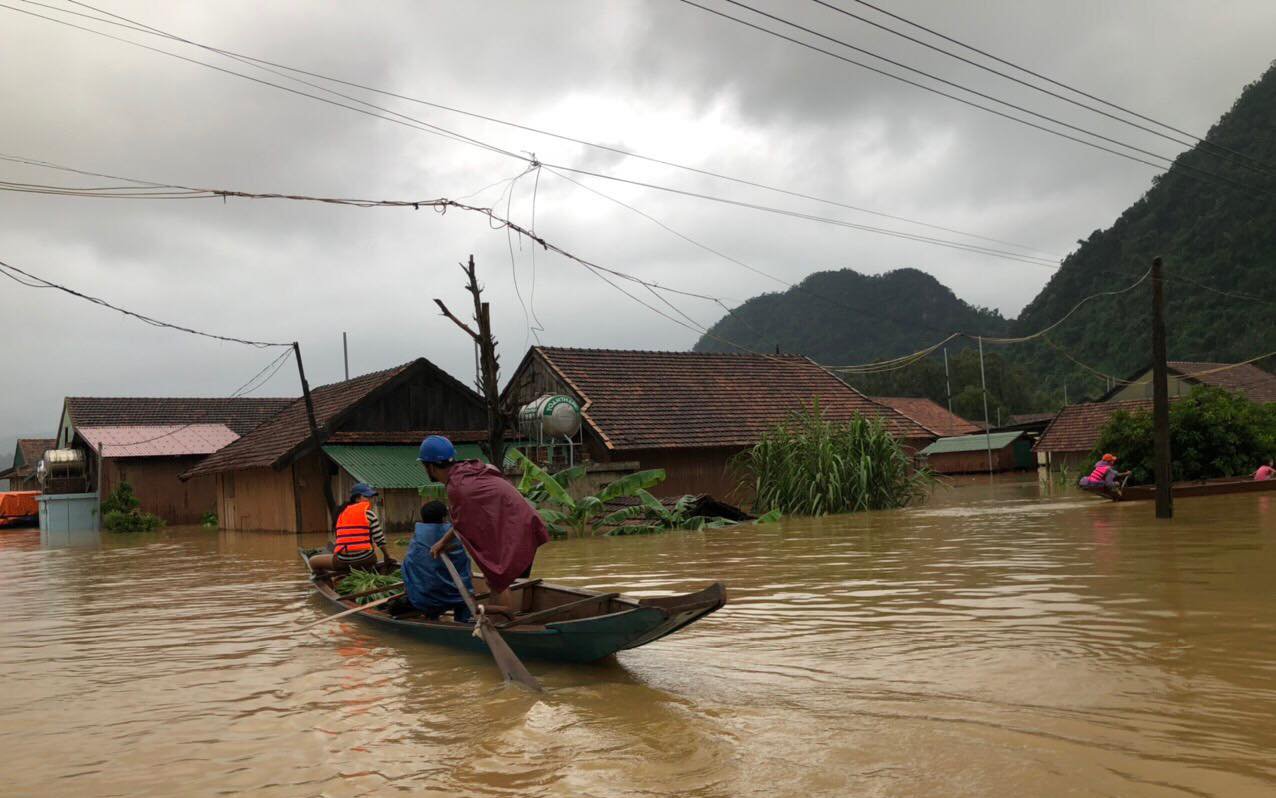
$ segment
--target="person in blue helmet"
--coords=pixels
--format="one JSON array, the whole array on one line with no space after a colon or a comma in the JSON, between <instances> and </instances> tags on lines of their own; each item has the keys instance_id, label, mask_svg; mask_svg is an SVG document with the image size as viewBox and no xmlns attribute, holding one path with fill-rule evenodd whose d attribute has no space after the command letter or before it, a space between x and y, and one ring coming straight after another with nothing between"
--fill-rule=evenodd
<instances>
[{"instance_id":1,"label":"person in blue helmet","mask_svg":"<svg viewBox=\"0 0 1276 798\"><path fill-rule=\"evenodd\" d=\"M357 483L351 487L349 502L339 511L335 525L333 549L331 554L316 554L309 558L310 569L344 572L356 569L371 570L376 569L377 561L374 545L381 550L386 566L393 567L396 563L389 553L380 521L372 502L378 495L376 490L366 483Z\"/></svg>"},{"instance_id":2,"label":"person in blue helmet","mask_svg":"<svg viewBox=\"0 0 1276 798\"><path fill-rule=\"evenodd\" d=\"M443 613L451 611L456 622L471 623L472 616L444 564L431 556L430 550L452 527L446 522L447 508L441 501L431 501L422 506L420 512L421 521L415 525L414 534L402 564L402 574L406 597L409 603L431 620L437 620ZM450 558L468 591L473 592L469 557L460 547L455 547L445 555Z\"/></svg>"},{"instance_id":3,"label":"person in blue helmet","mask_svg":"<svg viewBox=\"0 0 1276 798\"><path fill-rule=\"evenodd\" d=\"M499 468L476 460L455 462L455 448L446 437L429 435L421 444L418 458L432 480L445 485L453 527L431 549L431 556L438 558L448 551L454 538L459 538L469 554L481 569L491 597L487 603L488 611L516 611L517 607L509 587L516 579L528 579L537 548L549 540L546 524L533 507L505 477Z\"/></svg>"}]
</instances>

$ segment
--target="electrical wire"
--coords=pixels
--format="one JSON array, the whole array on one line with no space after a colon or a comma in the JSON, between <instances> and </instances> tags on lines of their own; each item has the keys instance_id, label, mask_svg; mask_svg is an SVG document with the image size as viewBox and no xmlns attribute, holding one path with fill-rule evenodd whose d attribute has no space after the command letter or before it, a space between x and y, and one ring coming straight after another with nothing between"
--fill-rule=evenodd
<instances>
[{"instance_id":1,"label":"electrical wire","mask_svg":"<svg viewBox=\"0 0 1276 798\"><path fill-rule=\"evenodd\" d=\"M101 36L212 69L336 106L471 145L532 164L531 160L510 151L350 96L294 78L304 84L383 112L378 113L338 102L220 67L99 31L0 3L0 7ZM1054 267L1058 261L941 239L823 217L750 203L623 178L605 173L578 169L561 164L546 164L560 169L660 191L799 218L897 238L933 244L1038 265ZM182 41L188 41L168 34L159 34ZM194 44L205 49L216 49ZM394 115L387 118L384 113ZM26 3L33 0L19 0Z\"/></svg>"},{"instance_id":2,"label":"electrical wire","mask_svg":"<svg viewBox=\"0 0 1276 798\"><path fill-rule=\"evenodd\" d=\"M723 1L818 37L831 41L854 51L862 52L880 60L1000 104L1096 138L1168 162L1160 164L1035 123L864 63L700 4L691 0L679 0L684 4L853 65L1021 124L1163 171L1170 165L1178 165L1184 172L1198 174L1206 182L1220 182L1252 191L1256 189L1265 194L1273 193L1264 187L1256 187L1182 162L1111 138L997 98L871 52L735 0Z\"/></svg>"},{"instance_id":3,"label":"electrical wire","mask_svg":"<svg viewBox=\"0 0 1276 798\"><path fill-rule=\"evenodd\" d=\"M1059 81L930 28L864 0L851 0L861 5L990 59L1106 106L1123 112L1137 118L1159 126L1198 142L1267 169L1271 166L1246 154L1212 141L1205 137L1191 133L1169 124L1137 112L1125 106L1103 99L1069 84Z\"/></svg>"},{"instance_id":4,"label":"electrical wire","mask_svg":"<svg viewBox=\"0 0 1276 798\"><path fill-rule=\"evenodd\" d=\"M1205 140L1191 135L1186 141L1157 129L1138 123L1046 88L912 36L823 0L810 0L818 5L954 59L1041 93L1183 146L1190 147ZM1224 148L1224 152L1234 159L1238 156L1248 161L1255 160ZM1265 164L1255 161L1256 166L1270 173ZM1162 123L1154 122L1162 127L1169 127ZM1069 87L1069 91L1077 91ZM893 14L889 16L900 18Z\"/></svg>"},{"instance_id":5,"label":"electrical wire","mask_svg":"<svg viewBox=\"0 0 1276 798\"><path fill-rule=\"evenodd\" d=\"M700 168L609 145L600 144L568 135L511 121L378 88L204 44L75 0L67 1L112 17L115 21L77 12L30 0L18 1L42 7L143 33L164 37L244 62L268 66L330 82L521 130L614 154L781 194L932 229L1040 253L1030 246L862 207L831 199Z\"/></svg>"},{"instance_id":6,"label":"electrical wire","mask_svg":"<svg viewBox=\"0 0 1276 798\"><path fill-rule=\"evenodd\" d=\"M149 316L125 309L101 299L53 282L0 260L0 274L5 276L27 287L54 289L133 318L155 327L171 329L202 337L225 342L243 344L259 348L280 347L291 347L292 343L258 341L209 333L183 326L159 320ZM14 273L22 276L17 278Z\"/></svg>"}]
</instances>

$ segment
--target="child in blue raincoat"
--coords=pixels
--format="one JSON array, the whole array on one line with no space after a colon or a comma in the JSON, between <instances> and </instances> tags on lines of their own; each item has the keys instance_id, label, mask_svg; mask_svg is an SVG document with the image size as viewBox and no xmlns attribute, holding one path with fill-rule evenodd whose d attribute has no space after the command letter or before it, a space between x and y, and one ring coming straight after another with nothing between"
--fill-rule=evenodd
<instances>
[{"instance_id":1,"label":"child in blue raincoat","mask_svg":"<svg viewBox=\"0 0 1276 798\"><path fill-rule=\"evenodd\" d=\"M443 562L431 557L430 550L452 527L446 522L447 508L441 501L431 501L422 506L420 513L421 521L415 525L415 531L401 569L407 599L430 620L437 620L443 613L451 611L455 620L462 623L470 623L473 619ZM473 592L470 561L461 545L454 545L447 554L456 568L467 590Z\"/></svg>"}]
</instances>

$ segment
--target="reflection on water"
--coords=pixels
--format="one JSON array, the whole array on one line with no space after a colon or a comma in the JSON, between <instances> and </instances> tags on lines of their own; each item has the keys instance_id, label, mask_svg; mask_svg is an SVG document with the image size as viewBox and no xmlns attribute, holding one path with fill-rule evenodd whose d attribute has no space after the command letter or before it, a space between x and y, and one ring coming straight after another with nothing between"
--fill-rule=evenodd
<instances>
[{"instance_id":1,"label":"reflection on water","mask_svg":"<svg viewBox=\"0 0 1276 798\"><path fill-rule=\"evenodd\" d=\"M0 742L10 763L0 793L159 796L245 792L260 796L371 795L397 790L424 795L652 795L1235 796L1276 795L1276 600L1276 506L1269 497L1220 497L1180 501L1172 525L1154 521L1150 505L1107 503L1066 493L1042 497L1031 480L996 484L969 480L939 492L927 508L705 533L553 543L541 551L536 575L583 586L641 594L691 590L717 578L729 584L729 606L684 633L593 667L528 663L549 690L543 697L504 687L486 657L438 649L347 621L296 632L324 611L308 590L292 537L186 529L41 544L37 530L0 533Z\"/></svg>"}]
</instances>

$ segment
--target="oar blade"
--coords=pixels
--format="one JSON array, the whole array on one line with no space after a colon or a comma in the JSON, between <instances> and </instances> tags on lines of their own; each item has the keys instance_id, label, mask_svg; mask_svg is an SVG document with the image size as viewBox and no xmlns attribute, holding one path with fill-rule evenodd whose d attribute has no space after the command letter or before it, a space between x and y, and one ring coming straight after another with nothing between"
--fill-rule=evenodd
<instances>
[{"instance_id":1,"label":"oar blade","mask_svg":"<svg viewBox=\"0 0 1276 798\"><path fill-rule=\"evenodd\" d=\"M542 692L543 688L539 681L529 672L504 639L492 625L490 620L484 618L480 628L483 641L486 643L505 679L518 683L535 692Z\"/></svg>"}]
</instances>

